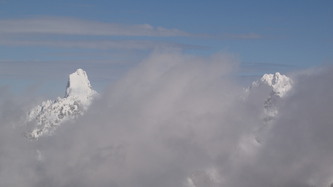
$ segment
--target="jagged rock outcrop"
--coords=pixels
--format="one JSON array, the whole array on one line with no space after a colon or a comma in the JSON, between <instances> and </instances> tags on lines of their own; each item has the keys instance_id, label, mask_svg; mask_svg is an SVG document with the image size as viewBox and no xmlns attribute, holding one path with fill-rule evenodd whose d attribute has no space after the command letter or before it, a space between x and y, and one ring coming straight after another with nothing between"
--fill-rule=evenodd
<instances>
[{"instance_id":1,"label":"jagged rock outcrop","mask_svg":"<svg viewBox=\"0 0 333 187\"><path fill-rule=\"evenodd\" d=\"M90 105L92 101L98 94L95 90L92 89L90 82L87 75L85 71L81 69L77 69L74 73L70 74L69 77L65 94L63 98L58 97L57 99L53 101L49 100L45 101L33 108L27 115L27 123L32 124L33 128L27 133L27 137L35 139L43 135L47 135L51 134L56 128L64 122L69 120L74 119L84 114Z\"/></svg>"}]
</instances>

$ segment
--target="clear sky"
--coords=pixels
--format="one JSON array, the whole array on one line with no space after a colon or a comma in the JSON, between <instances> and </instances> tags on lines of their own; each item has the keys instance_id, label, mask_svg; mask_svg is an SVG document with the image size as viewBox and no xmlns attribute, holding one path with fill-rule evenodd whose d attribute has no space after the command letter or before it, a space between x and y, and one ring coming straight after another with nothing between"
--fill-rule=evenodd
<instances>
[{"instance_id":1,"label":"clear sky","mask_svg":"<svg viewBox=\"0 0 333 187\"><path fill-rule=\"evenodd\" d=\"M12 85L17 90L35 86L42 90L47 88L49 91L62 90L68 74L79 68L85 69L97 89L101 89L154 50L176 49L186 53L198 55L208 55L220 52L225 52L235 55L239 60L243 75L258 76L264 73L278 72L287 73L292 71L325 65L331 65L333 61L333 0L234 0L230 1L218 0L175 0L163 1L143 0L139 1L127 0L31 0L27 1L19 0L0 0L0 86Z\"/></svg>"}]
</instances>

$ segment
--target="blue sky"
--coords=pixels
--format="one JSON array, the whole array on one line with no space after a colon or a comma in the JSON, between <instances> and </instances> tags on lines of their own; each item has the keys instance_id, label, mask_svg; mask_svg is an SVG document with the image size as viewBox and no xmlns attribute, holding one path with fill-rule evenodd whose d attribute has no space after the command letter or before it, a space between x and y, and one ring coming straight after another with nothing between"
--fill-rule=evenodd
<instances>
[{"instance_id":1,"label":"blue sky","mask_svg":"<svg viewBox=\"0 0 333 187\"><path fill-rule=\"evenodd\" d=\"M60 0L56 1L34 0L29 1L9 0L0 0L0 86L12 85L14 90L18 90L35 86L42 90L47 88L50 92L57 90L62 90L68 74L80 67L87 71L97 89L101 89L125 72L156 49L176 49L186 53L205 56L220 52L225 52L235 55L239 59L242 75L258 76L262 74L278 71L285 73L297 70L326 65L331 65L333 61L333 1L327 0L312 1L308 0L275 0L238 0L228 1L220 0L198 1L194 0L162 1L143 0L139 1L123 0L119 1L107 0Z\"/></svg>"}]
</instances>

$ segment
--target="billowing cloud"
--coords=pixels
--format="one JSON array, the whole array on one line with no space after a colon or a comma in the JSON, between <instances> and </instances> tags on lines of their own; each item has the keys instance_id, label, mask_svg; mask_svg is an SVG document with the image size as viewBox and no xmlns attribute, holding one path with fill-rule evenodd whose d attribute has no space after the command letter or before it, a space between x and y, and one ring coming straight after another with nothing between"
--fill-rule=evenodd
<instances>
[{"instance_id":1,"label":"billowing cloud","mask_svg":"<svg viewBox=\"0 0 333 187\"><path fill-rule=\"evenodd\" d=\"M272 186L330 186L333 178L332 164L332 110L332 69L294 76L294 87L285 97L278 102L279 114L271 124L263 140L259 143L255 141L256 131L265 124L262 119L265 94L253 94L245 97L243 88L232 78L236 68L234 58L219 54L206 58L171 52L169 53L155 53L131 70L116 82L111 85L91 107L85 116L60 127L53 136L41 138L37 141L28 141L21 136L24 129L23 125L12 128L13 123L22 112L17 113L12 107L25 108L13 99L8 100L10 94L1 96L1 116L11 116L1 123L0 140L0 182L1 186L75 186L102 186L129 187L136 186L155 187L186 186L190 187L209 186L240 186L261 187Z\"/></svg>"}]
</instances>

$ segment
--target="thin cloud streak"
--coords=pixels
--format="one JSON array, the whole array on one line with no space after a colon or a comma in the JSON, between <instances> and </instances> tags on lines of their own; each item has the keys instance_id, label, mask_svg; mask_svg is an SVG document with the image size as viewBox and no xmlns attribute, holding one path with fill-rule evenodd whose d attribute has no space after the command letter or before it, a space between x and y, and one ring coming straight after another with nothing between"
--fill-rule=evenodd
<instances>
[{"instance_id":1,"label":"thin cloud streak","mask_svg":"<svg viewBox=\"0 0 333 187\"><path fill-rule=\"evenodd\" d=\"M247 33L243 34L225 34L221 37L223 38L232 39L259 39L263 38L263 36L259 34L255 33Z\"/></svg>"},{"instance_id":2,"label":"thin cloud streak","mask_svg":"<svg viewBox=\"0 0 333 187\"><path fill-rule=\"evenodd\" d=\"M151 25L147 24L143 24L131 25L108 23L70 18L55 18L41 18L19 19L0 20L0 34L35 34L58 35L79 35L102 36L154 36L159 37L182 36L192 36L192 34L176 29L171 29L160 27L155 27Z\"/></svg>"},{"instance_id":3,"label":"thin cloud streak","mask_svg":"<svg viewBox=\"0 0 333 187\"><path fill-rule=\"evenodd\" d=\"M259 39L265 38L263 35L256 33L242 33L238 34L234 33L224 33L219 35L192 33L173 28L156 27L149 24L122 24L102 22L62 17L45 17L43 18L10 19L4 20L0 20L0 32L5 38L28 37L35 36L36 34L41 35L65 35L88 36L118 36L137 37L141 36L150 37L189 37L217 39L225 40L226 39L238 40Z\"/></svg>"},{"instance_id":4,"label":"thin cloud streak","mask_svg":"<svg viewBox=\"0 0 333 187\"><path fill-rule=\"evenodd\" d=\"M161 27L157 27L147 24L143 24L129 25L92 21L70 18L49 17L47 18L11 19L5 20L0 20L0 45L5 46L25 46L69 48L106 49L115 49L130 50L134 49L139 50L148 50L160 48L198 49L206 48L198 45L186 44L178 42L166 41L154 41L151 37L163 38L166 37L199 37L197 35L176 29L170 29ZM139 38L140 37L150 37L145 39Z\"/></svg>"},{"instance_id":5,"label":"thin cloud streak","mask_svg":"<svg viewBox=\"0 0 333 187\"><path fill-rule=\"evenodd\" d=\"M238 40L250 40L263 38L263 36L255 33L233 34L224 34L217 36L206 34L196 34L176 29L171 29L162 27L158 27L147 24L135 24L131 25L102 22L62 17L42 17L40 18L12 19L0 20L0 45L5 46L33 46L37 47L42 46L64 48L71 48L106 49L116 49L129 50L133 49L140 50L149 50L159 48L199 49L207 49L207 47L193 44L188 44L179 42L165 41L155 41L151 38L141 39L137 37L154 37L158 38L179 37L193 37L199 39ZM119 40L119 37L128 38ZM89 37L89 39L81 37Z\"/></svg>"},{"instance_id":6,"label":"thin cloud streak","mask_svg":"<svg viewBox=\"0 0 333 187\"><path fill-rule=\"evenodd\" d=\"M77 48L100 49L119 49L132 50L130 49L143 50L161 48L168 48L191 49L204 49L207 47L196 45L192 45L179 43L169 42L152 41L148 40L14 40L0 39L0 45L15 46L46 46L50 47L73 48Z\"/></svg>"},{"instance_id":7,"label":"thin cloud streak","mask_svg":"<svg viewBox=\"0 0 333 187\"><path fill-rule=\"evenodd\" d=\"M239 34L227 33L222 33L220 34L214 34L216 35L210 34L196 34L195 36L199 37L200 38L214 39L221 40L255 40L267 38L266 36L258 33L243 33Z\"/></svg>"}]
</instances>

